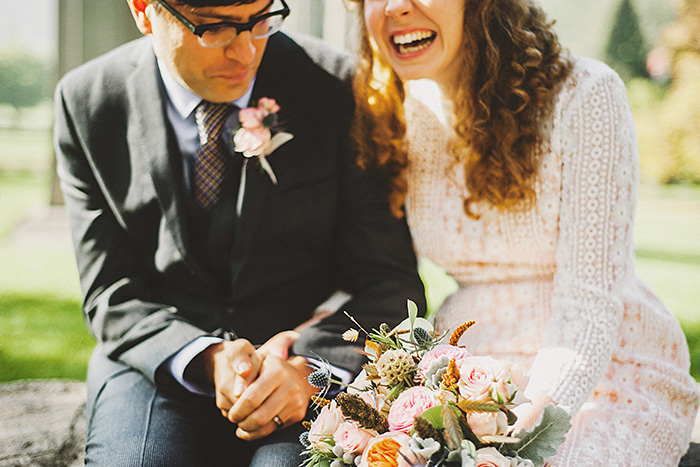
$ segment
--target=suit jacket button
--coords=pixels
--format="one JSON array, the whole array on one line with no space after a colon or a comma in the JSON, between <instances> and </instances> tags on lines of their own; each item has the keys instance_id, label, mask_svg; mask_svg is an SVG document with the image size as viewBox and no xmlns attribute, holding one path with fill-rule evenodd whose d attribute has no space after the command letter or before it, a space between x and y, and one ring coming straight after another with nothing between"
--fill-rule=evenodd
<instances>
[{"instance_id":1,"label":"suit jacket button","mask_svg":"<svg viewBox=\"0 0 700 467\"><path fill-rule=\"evenodd\" d=\"M231 306L232 307L228 307L226 310L227 313L232 314L235 312L235 307Z\"/></svg>"}]
</instances>

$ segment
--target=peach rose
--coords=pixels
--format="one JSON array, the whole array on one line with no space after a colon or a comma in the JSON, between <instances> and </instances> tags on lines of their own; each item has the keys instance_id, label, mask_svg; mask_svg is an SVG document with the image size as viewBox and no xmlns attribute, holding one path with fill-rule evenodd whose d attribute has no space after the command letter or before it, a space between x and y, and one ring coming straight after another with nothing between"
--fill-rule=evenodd
<instances>
[{"instance_id":1,"label":"peach rose","mask_svg":"<svg viewBox=\"0 0 700 467\"><path fill-rule=\"evenodd\" d=\"M486 436L501 435L506 433L508 428L507 417L505 413L501 411L493 413L469 413L467 416L467 422L472 431L479 437Z\"/></svg>"},{"instance_id":2,"label":"peach rose","mask_svg":"<svg viewBox=\"0 0 700 467\"><path fill-rule=\"evenodd\" d=\"M326 438L331 437L341 424L345 421L341 410L336 404L334 399L331 403L323 407L317 417L312 423L309 431L308 442L317 450L328 452L332 452L332 447L326 442Z\"/></svg>"},{"instance_id":3,"label":"peach rose","mask_svg":"<svg viewBox=\"0 0 700 467\"><path fill-rule=\"evenodd\" d=\"M410 438L406 433L389 431L370 440L362 456L361 461L358 467L411 467L411 464L418 464L418 460L409 447Z\"/></svg>"},{"instance_id":4,"label":"peach rose","mask_svg":"<svg viewBox=\"0 0 700 467\"><path fill-rule=\"evenodd\" d=\"M507 458L499 453L495 448L489 447L476 450L476 467L511 467L511 461Z\"/></svg>"},{"instance_id":5,"label":"peach rose","mask_svg":"<svg viewBox=\"0 0 700 467\"><path fill-rule=\"evenodd\" d=\"M524 389L527 385L528 380L519 368L513 365L509 362L500 362L502 366L502 370L496 375L497 379L492 386L491 398L500 403L509 403L520 404L529 400L524 396Z\"/></svg>"},{"instance_id":6,"label":"peach rose","mask_svg":"<svg viewBox=\"0 0 700 467\"><path fill-rule=\"evenodd\" d=\"M513 383L510 373L510 366L490 357L469 357L459 366L460 378L458 385L460 395L466 399L476 401L505 403L511 401L519 388Z\"/></svg>"},{"instance_id":7,"label":"peach rose","mask_svg":"<svg viewBox=\"0 0 700 467\"><path fill-rule=\"evenodd\" d=\"M335 445L341 447L345 453L359 453L363 451L367 445L373 434L364 429L362 429L356 421L345 421L337 428L333 435L335 441Z\"/></svg>"},{"instance_id":8,"label":"peach rose","mask_svg":"<svg viewBox=\"0 0 700 467\"><path fill-rule=\"evenodd\" d=\"M415 386L403 391L391 406L388 416L389 429L393 431L398 431L406 433L410 432L413 426L414 418L422 413L429 408L439 404L434 392L429 388L422 386Z\"/></svg>"}]
</instances>

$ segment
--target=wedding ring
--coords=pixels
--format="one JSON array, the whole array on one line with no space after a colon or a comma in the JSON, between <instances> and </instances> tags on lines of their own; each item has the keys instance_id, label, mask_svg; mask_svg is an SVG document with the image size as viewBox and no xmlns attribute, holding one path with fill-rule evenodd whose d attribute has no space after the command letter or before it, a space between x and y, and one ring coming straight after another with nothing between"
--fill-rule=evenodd
<instances>
[{"instance_id":1,"label":"wedding ring","mask_svg":"<svg viewBox=\"0 0 700 467\"><path fill-rule=\"evenodd\" d=\"M284 424L284 423L278 415L275 415L273 418L274 423L276 424L278 428L281 428Z\"/></svg>"}]
</instances>

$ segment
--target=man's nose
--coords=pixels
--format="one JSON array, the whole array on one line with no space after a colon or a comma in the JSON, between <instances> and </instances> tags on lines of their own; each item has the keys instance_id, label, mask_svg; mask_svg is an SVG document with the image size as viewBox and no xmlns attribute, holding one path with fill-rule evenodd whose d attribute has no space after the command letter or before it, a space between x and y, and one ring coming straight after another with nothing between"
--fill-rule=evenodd
<instances>
[{"instance_id":1,"label":"man's nose","mask_svg":"<svg viewBox=\"0 0 700 467\"><path fill-rule=\"evenodd\" d=\"M249 64L254 61L256 54L256 47L253 41L252 34L250 31L242 31L233 42L225 47L225 52L227 57L243 64Z\"/></svg>"}]
</instances>

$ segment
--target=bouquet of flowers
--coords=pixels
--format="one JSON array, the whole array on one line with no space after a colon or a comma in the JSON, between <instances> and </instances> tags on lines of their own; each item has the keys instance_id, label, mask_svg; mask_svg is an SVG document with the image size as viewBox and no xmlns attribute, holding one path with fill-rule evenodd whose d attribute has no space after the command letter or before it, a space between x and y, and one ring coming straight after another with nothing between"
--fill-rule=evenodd
<instances>
[{"instance_id":1,"label":"bouquet of flowers","mask_svg":"<svg viewBox=\"0 0 700 467\"><path fill-rule=\"evenodd\" d=\"M555 454L570 427L570 415L563 409L551 404L546 406L537 424L531 429L513 433L511 428L517 419L512 409L528 400L521 394L527 381L519 370L511 364L488 357L473 356L467 349L458 345L460 338L475 322L468 322L456 329L445 344L446 335L436 335L430 322L417 316L417 306L408 301L409 317L393 330L383 323L379 330L366 331L350 316L359 329L351 329L342 335L345 340L356 340L361 332L366 335L364 353L369 360L353 383L333 400L326 399L324 391L314 400L318 414L313 422L304 422L308 430L300 437L305 447L303 467L341 467L351 465L362 467L456 466L461 467L539 467L545 465L545 459ZM328 367L321 367L308 376L312 385L326 390L333 381Z\"/></svg>"}]
</instances>

